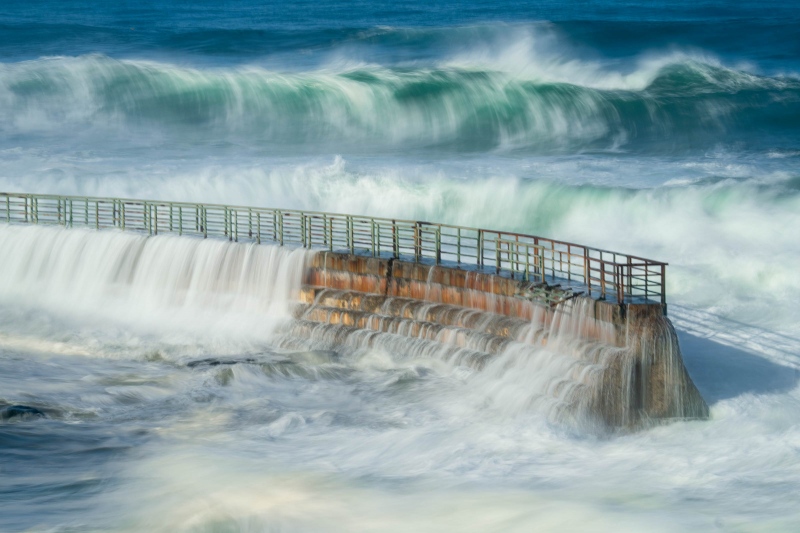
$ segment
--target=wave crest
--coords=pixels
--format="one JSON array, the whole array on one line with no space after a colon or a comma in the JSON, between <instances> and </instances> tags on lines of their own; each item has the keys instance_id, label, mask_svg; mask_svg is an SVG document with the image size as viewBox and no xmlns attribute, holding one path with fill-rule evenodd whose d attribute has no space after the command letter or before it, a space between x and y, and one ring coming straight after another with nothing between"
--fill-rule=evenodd
<instances>
[{"instance_id":1,"label":"wave crest","mask_svg":"<svg viewBox=\"0 0 800 533\"><path fill-rule=\"evenodd\" d=\"M724 140L750 140L753 129L800 130L800 81L789 78L767 78L685 58L658 67L653 75L644 71L627 76L653 76L642 88L607 89L565 81L550 81L536 76L468 66L392 67L365 65L342 70L328 69L291 73L282 73L254 67L199 69L149 61L117 60L100 55L57 57L0 66L0 115L6 131L41 132L79 129L126 132L133 127L185 139L246 139L259 144L300 145L312 142L339 146L368 144L388 148L451 148L457 150L523 149L538 152L571 152L583 150L667 150L706 146Z\"/></svg>"}]
</instances>

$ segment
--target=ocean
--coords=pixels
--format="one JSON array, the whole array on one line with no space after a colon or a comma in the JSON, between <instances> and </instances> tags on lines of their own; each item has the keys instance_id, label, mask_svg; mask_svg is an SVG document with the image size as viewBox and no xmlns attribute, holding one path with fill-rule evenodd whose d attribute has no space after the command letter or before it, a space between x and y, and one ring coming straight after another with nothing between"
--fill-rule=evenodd
<instances>
[{"instance_id":1,"label":"ocean","mask_svg":"<svg viewBox=\"0 0 800 533\"><path fill-rule=\"evenodd\" d=\"M510 356L490 372L405 351L289 345L284 328L306 251L268 247L245 251L240 243L0 225L0 532L587 531L800 531L800 152L800 7L788 1L551 1L347 1L4 1L0 10L0 191L162 199L315 210L450 223L531 233L666 261L669 316L678 331L687 370L712 410L709 421L679 421L636 432L609 435L555 422L533 401L539 368ZM252 253L265 272L223 272L228 258ZM128 286L113 277L131 250L143 251ZM190 264L197 276L188 288L177 281Z\"/></svg>"}]
</instances>

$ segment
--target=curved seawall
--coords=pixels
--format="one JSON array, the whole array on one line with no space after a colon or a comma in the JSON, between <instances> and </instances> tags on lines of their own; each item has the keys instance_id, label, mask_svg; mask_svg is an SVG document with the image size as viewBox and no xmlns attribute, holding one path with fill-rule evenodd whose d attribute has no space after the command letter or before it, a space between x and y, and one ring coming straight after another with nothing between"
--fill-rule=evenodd
<instances>
[{"instance_id":1,"label":"curved seawall","mask_svg":"<svg viewBox=\"0 0 800 533\"><path fill-rule=\"evenodd\" d=\"M548 410L549 417L558 421L573 420L615 428L643 427L659 420L708 417L708 408L685 370L675 332L659 304L618 304L579 295L557 298L562 288L545 284L538 289L560 302L543 306L544 295L531 295L528 284L499 275L389 259L361 257L348 254L321 252L315 256L307 273L303 295L308 305L300 314L295 327L311 340L310 345L345 343L380 346L403 344L395 336L413 339L418 344L403 349L459 360L492 373L508 357L529 361L536 369L528 386L522 385L522 403Z\"/></svg>"},{"instance_id":2,"label":"curved seawall","mask_svg":"<svg viewBox=\"0 0 800 533\"><path fill-rule=\"evenodd\" d=\"M331 252L317 252L272 245L245 244L213 239L1 224L0 248L8 259L0 267L0 298L67 313L99 313L125 323L166 327L195 327L209 332L220 328L265 339L275 350L379 351L410 360L430 358L483 375L489 384L491 398L508 411L542 411L551 421L598 431L640 428L662 420L706 417L709 410L684 369L674 331L658 304L617 304L574 295L547 283L535 286L495 274L420 263Z\"/></svg>"}]
</instances>

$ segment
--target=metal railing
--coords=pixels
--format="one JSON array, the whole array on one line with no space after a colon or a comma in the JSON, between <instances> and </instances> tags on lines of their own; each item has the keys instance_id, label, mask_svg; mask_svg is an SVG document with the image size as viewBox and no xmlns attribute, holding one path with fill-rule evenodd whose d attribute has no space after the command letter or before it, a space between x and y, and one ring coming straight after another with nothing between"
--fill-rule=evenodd
<instances>
[{"instance_id":1,"label":"metal railing","mask_svg":"<svg viewBox=\"0 0 800 533\"><path fill-rule=\"evenodd\" d=\"M0 193L0 222L62 225L67 227L80 226L98 229L113 228L143 232L153 235L169 233L207 237L223 237L235 241L267 242L380 256L406 257L418 261L452 264L457 267L487 270L533 283L549 280L585 290L589 295L624 303L634 301L657 302L665 306L665 263L562 241L517 233L425 222L309 211L130 199L13 193Z\"/></svg>"}]
</instances>

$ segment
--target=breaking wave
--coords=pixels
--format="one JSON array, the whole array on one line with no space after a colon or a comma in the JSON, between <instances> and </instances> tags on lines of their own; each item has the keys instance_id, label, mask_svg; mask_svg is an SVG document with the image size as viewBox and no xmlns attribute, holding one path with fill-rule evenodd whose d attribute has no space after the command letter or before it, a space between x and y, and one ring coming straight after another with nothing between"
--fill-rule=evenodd
<instances>
[{"instance_id":1,"label":"breaking wave","mask_svg":"<svg viewBox=\"0 0 800 533\"><path fill-rule=\"evenodd\" d=\"M790 77L765 77L682 55L644 64L628 75L573 61L539 64L532 60L514 73L508 66L515 62L484 57L447 61L428 66L384 66L369 64L323 68L301 72L282 72L253 66L193 68L152 61L114 59L100 54L74 57L55 57L0 65L0 114L3 131L39 133L66 129L127 131L132 128L195 141L246 139L257 144L300 145L310 143L345 146L367 143L374 148L430 148L472 151L519 149L544 154L587 150L682 151L726 142L758 143L754 131L770 131L770 136L800 133L800 81Z\"/></svg>"}]
</instances>

